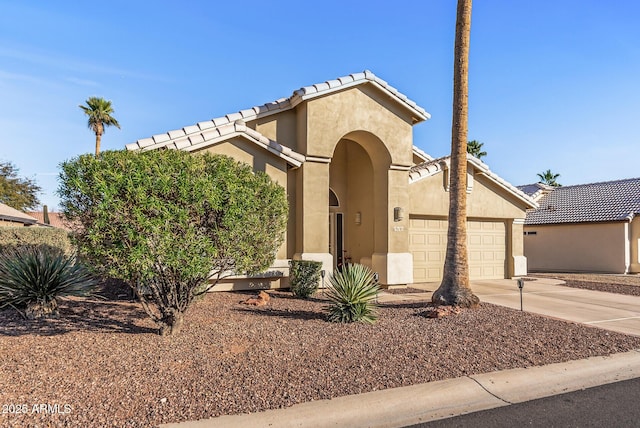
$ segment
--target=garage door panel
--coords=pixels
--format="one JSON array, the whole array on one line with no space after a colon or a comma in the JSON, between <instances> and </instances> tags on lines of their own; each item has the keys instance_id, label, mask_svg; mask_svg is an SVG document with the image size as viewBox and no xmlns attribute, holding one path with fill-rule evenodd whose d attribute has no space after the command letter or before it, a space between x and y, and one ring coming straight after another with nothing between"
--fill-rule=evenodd
<instances>
[{"instance_id":1,"label":"garage door panel","mask_svg":"<svg viewBox=\"0 0 640 428\"><path fill-rule=\"evenodd\" d=\"M469 221L468 226L469 265L470 279L492 279L505 277L506 237L506 228L504 222L479 221ZM414 256L414 282L429 282L438 281L442 278L447 238L447 224L446 220L420 219L410 219L410 250Z\"/></svg>"}]
</instances>

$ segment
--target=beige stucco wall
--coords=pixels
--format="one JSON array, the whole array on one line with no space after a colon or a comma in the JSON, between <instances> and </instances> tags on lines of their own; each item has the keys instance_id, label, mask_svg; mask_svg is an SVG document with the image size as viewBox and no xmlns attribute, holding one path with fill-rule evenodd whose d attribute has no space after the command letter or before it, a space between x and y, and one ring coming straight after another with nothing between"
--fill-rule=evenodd
<instances>
[{"instance_id":1,"label":"beige stucco wall","mask_svg":"<svg viewBox=\"0 0 640 428\"><path fill-rule=\"evenodd\" d=\"M297 128L298 124L297 114L295 109L285 111L269 116L264 117L247 123L247 126L259 132L266 137L277 142L282 145L290 148L295 151L299 151L297 148Z\"/></svg>"},{"instance_id":2,"label":"beige stucco wall","mask_svg":"<svg viewBox=\"0 0 640 428\"><path fill-rule=\"evenodd\" d=\"M403 115L397 111L397 102L384 95L370 85L363 85L343 91L335 93L330 96L313 99L308 102L306 108L306 136L305 141L299 141L298 150L305 154L331 158L338 143L342 138L355 131L363 131L375 136L383 143L391 158L391 163L407 165L411 165L413 152L412 127L408 113ZM369 144L365 141L357 141L362 144ZM367 139L363 136L359 140Z\"/></svg>"},{"instance_id":3,"label":"beige stucco wall","mask_svg":"<svg viewBox=\"0 0 640 428\"><path fill-rule=\"evenodd\" d=\"M237 137L230 140L205 149L203 150L212 153L226 155L233 158L238 161L246 163L251 166L254 171L261 171L266 173L275 181L286 189L288 184L287 175L287 164L285 160L280 158L255 144L241 137Z\"/></svg>"},{"instance_id":4,"label":"beige stucco wall","mask_svg":"<svg viewBox=\"0 0 640 428\"><path fill-rule=\"evenodd\" d=\"M628 223L624 222L614 223L594 223L561 225L525 226L524 247L530 271L625 273L627 256L625 252L625 244L628 238Z\"/></svg>"},{"instance_id":5,"label":"beige stucco wall","mask_svg":"<svg viewBox=\"0 0 640 428\"><path fill-rule=\"evenodd\" d=\"M482 218L507 219L519 218L524 219L526 214L526 208L523 202L519 202L505 190L501 189L484 176L475 175L472 190L467 196L467 217ZM445 190L444 172L433 175L415 182L409 186L410 204L410 213L416 215L425 215L447 217L449 204L449 192Z\"/></svg>"},{"instance_id":6,"label":"beige stucco wall","mask_svg":"<svg viewBox=\"0 0 640 428\"><path fill-rule=\"evenodd\" d=\"M630 228L630 262L631 260L630 269L630 273L640 273L640 216L636 216L631 223Z\"/></svg>"}]
</instances>

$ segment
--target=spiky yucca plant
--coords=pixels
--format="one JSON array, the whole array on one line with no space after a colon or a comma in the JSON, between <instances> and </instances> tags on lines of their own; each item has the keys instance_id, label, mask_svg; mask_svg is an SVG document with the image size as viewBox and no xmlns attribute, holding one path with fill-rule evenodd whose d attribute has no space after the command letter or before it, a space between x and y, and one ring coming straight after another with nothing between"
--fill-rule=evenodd
<instances>
[{"instance_id":1,"label":"spiky yucca plant","mask_svg":"<svg viewBox=\"0 0 640 428\"><path fill-rule=\"evenodd\" d=\"M341 271L335 271L329 278L329 285L325 295L332 302L328 308L329 313L328 317L329 321L334 322L348 323L358 321L368 323L372 323L376 321L377 317L375 300L379 290L379 285L375 280L373 271L366 266L359 264L348 264L343 267Z\"/></svg>"},{"instance_id":2,"label":"spiky yucca plant","mask_svg":"<svg viewBox=\"0 0 640 428\"><path fill-rule=\"evenodd\" d=\"M75 256L66 255L61 251L50 247L36 246L29 246L7 250L0 255L0 309L9 306L18 310L25 309L26 316L30 319L45 317L54 317L58 315L58 308L57 299L61 297L90 295L98 280L82 265L76 262Z\"/></svg>"}]
</instances>

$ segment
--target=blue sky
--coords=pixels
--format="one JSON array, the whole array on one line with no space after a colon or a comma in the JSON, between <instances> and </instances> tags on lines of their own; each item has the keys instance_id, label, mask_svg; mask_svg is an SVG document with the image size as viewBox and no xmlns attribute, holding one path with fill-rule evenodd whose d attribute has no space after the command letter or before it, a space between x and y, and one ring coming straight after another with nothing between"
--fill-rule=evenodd
<instances>
[{"instance_id":1,"label":"blue sky","mask_svg":"<svg viewBox=\"0 0 640 428\"><path fill-rule=\"evenodd\" d=\"M288 96L297 88L369 69L430 112L432 119L414 127L414 143L433 156L445 156L450 150L453 45L456 1L452 0L404 1L255 1L233 2L201 1L110 1L106 3L67 1L0 1L0 160L14 162L22 176L32 177L43 187L42 202L55 208L58 167L63 160L94 150L95 139L79 106L91 95L112 100L121 129L109 128L103 137L102 149L122 149L126 143ZM471 35L469 138L483 142L488 155L484 159L495 172L515 185L536 182L538 172L548 169L561 174L559 182L568 185L640 176L638 118L640 98L640 2L629 0L606 2L591 0L541 0L537 1L479 0L474 2Z\"/></svg>"}]
</instances>

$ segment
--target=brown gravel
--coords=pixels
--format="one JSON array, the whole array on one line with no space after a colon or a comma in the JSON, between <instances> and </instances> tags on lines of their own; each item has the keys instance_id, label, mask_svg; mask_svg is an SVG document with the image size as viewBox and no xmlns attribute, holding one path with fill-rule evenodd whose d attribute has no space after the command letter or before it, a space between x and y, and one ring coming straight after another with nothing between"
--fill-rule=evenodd
<instances>
[{"instance_id":1,"label":"brown gravel","mask_svg":"<svg viewBox=\"0 0 640 428\"><path fill-rule=\"evenodd\" d=\"M532 277L541 277L558 279L565 281L565 286L584 289L636 296L640 296L640 275L621 275L562 273L538 273L529 275Z\"/></svg>"},{"instance_id":2,"label":"brown gravel","mask_svg":"<svg viewBox=\"0 0 640 428\"><path fill-rule=\"evenodd\" d=\"M211 293L195 304L187 314L183 332L177 337L160 337L137 303L122 301L73 300L61 303L61 319L44 322L26 322L15 311L0 311L0 387L0 426L139 427L289 406L296 403L518 367L533 366L619 352L640 348L640 338L542 317L489 304L441 319L427 319L425 303L390 304L379 308L379 323L342 325L325 322L325 301L319 298L306 301L291 298L288 293L272 292L269 306L256 308L240 305L246 293ZM58 405L61 414L33 413L38 404ZM6 414L16 405L26 405L27 415Z\"/></svg>"}]
</instances>

